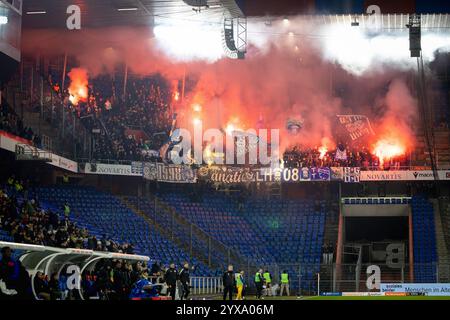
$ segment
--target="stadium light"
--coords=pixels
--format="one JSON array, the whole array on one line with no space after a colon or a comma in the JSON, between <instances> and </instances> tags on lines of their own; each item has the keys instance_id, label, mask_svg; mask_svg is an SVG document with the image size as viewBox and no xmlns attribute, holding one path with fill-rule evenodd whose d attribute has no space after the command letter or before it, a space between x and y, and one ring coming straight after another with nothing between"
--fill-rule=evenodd
<instances>
[{"instance_id":1,"label":"stadium light","mask_svg":"<svg viewBox=\"0 0 450 320\"><path fill-rule=\"evenodd\" d=\"M197 118L194 118L193 121L193 125L195 126L199 126L201 123L201 119Z\"/></svg>"},{"instance_id":2,"label":"stadium light","mask_svg":"<svg viewBox=\"0 0 450 320\"><path fill-rule=\"evenodd\" d=\"M358 27L360 25L358 20L356 16L352 19L354 20L351 22L351 26L354 27Z\"/></svg>"},{"instance_id":3,"label":"stadium light","mask_svg":"<svg viewBox=\"0 0 450 320\"><path fill-rule=\"evenodd\" d=\"M4 25L8 23L8 17L6 16L0 16L0 25Z\"/></svg>"},{"instance_id":4,"label":"stadium light","mask_svg":"<svg viewBox=\"0 0 450 320\"><path fill-rule=\"evenodd\" d=\"M136 7L130 7L128 8L119 8L116 10L121 11L136 11L139 9Z\"/></svg>"},{"instance_id":5,"label":"stadium light","mask_svg":"<svg viewBox=\"0 0 450 320\"><path fill-rule=\"evenodd\" d=\"M192 107L195 112L201 112L202 108L201 105L196 103L196 105L195 103Z\"/></svg>"},{"instance_id":6,"label":"stadium light","mask_svg":"<svg viewBox=\"0 0 450 320\"><path fill-rule=\"evenodd\" d=\"M48 12L44 11L29 11L25 13L28 15L34 15L45 14Z\"/></svg>"}]
</instances>

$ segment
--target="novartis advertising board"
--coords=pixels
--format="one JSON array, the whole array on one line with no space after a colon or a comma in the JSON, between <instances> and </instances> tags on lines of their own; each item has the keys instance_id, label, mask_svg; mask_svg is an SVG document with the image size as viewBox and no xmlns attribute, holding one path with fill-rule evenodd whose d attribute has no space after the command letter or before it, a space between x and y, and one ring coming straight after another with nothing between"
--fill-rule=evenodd
<instances>
[{"instance_id":1,"label":"novartis advertising board","mask_svg":"<svg viewBox=\"0 0 450 320\"><path fill-rule=\"evenodd\" d=\"M433 171L429 170L415 171L400 170L396 171L360 171L360 181L430 181L434 180L434 176ZM450 170L440 170L437 172L439 180L450 180Z\"/></svg>"}]
</instances>

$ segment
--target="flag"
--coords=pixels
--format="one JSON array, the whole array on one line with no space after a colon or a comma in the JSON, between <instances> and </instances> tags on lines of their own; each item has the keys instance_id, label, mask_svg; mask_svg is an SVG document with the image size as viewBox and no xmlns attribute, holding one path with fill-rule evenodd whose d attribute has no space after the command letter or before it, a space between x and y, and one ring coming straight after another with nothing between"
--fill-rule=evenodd
<instances>
[{"instance_id":1,"label":"flag","mask_svg":"<svg viewBox=\"0 0 450 320\"><path fill-rule=\"evenodd\" d=\"M110 110L112 109L112 103L108 100L106 100L105 105L105 109L109 111Z\"/></svg>"},{"instance_id":2,"label":"flag","mask_svg":"<svg viewBox=\"0 0 450 320\"><path fill-rule=\"evenodd\" d=\"M342 151L339 147L336 149L335 160L345 160L343 161L347 160L347 155L345 147Z\"/></svg>"},{"instance_id":3,"label":"flag","mask_svg":"<svg viewBox=\"0 0 450 320\"><path fill-rule=\"evenodd\" d=\"M356 140L366 135L373 135L374 133L371 126L370 121L366 116L362 115L337 115L340 123L346 129L349 134L352 141Z\"/></svg>"}]
</instances>

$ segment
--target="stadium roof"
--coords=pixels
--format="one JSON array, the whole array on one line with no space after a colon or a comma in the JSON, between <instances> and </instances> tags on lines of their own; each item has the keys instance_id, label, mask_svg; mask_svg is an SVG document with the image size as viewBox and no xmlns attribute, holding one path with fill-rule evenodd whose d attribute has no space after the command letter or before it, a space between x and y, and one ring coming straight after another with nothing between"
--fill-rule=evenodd
<instances>
[{"instance_id":1,"label":"stadium roof","mask_svg":"<svg viewBox=\"0 0 450 320\"><path fill-rule=\"evenodd\" d=\"M69 5L76 4L81 8L82 25L89 27L100 27L122 25L153 25L156 17L162 20L167 19L214 21L220 21L224 15L231 16L241 16L242 12L236 4L234 0L57 0L26 0L23 6L23 24L24 28L65 28L68 15L66 12Z\"/></svg>"},{"instance_id":2,"label":"stadium roof","mask_svg":"<svg viewBox=\"0 0 450 320\"><path fill-rule=\"evenodd\" d=\"M374 22L374 17L366 14L354 15L347 14L343 15L331 14L329 15L308 15L303 17L308 20L312 20L316 23L322 25L344 25L349 26L352 22L357 21L361 28L370 27ZM376 24L380 27L379 28L385 31L393 31L403 29L407 29L407 25L409 22L409 14L380 14ZM446 32L450 31L450 14L421 14L421 21L422 29L426 30L431 29L438 31Z\"/></svg>"},{"instance_id":3,"label":"stadium roof","mask_svg":"<svg viewBox=\"0 0 450 320\"><path fill-rule=\"evenodd\" d=\"M57 0L26 0L23 5L23 27L28 28L65 28L67 16L66 10L69 5L75 4L81 7L82 25L90 27L97 27L123 25L154 25L155 19L160 21L181 20L196 20L210 22L220 22L224 15L229 16L244 16L241 10L243 6L240 0ZM362 27L371 19L368 15L354 13L352 14L307 14L303 16L307 19L314 19L319 23L324 24L337 23L350 24L356 17ZM409 16L406 12L402 14L382 14L381 19L381 29L394 29L405 28ZM427 28L450 28L450 21L449 14L424 14L422 18L422 27ZM246 1L246 6L250 5L253 1ZM37 12L45 12L45 14L32 14ZM306 6L303 3L300 7ZM261 19L266 18L262 15Z\"/></svg>"}]
</instances>

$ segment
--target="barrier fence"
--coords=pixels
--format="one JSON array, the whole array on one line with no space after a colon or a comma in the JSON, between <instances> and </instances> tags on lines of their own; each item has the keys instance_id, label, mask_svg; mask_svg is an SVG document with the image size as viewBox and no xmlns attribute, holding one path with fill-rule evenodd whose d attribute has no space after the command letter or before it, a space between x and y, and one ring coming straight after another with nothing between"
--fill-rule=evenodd
<instances>
[{"instance_id":1,"label":"barrier fence","mask_svg":"<svg viewBox=\"0 0 450 320\"><path fill-rule=\"evenodd\" d=\"M372 263L373 264L337 264L324 265L310 264L282 264L262 267L265 272L266 268L272 275L272 295L280 295L280 273L287 270L289 276L290 294L300 296L318 295L327 292L377 292L380 283L449 283L450 264L440 263L416 264L412 267L408 264L393 268L389 265ZM220 294L223 289L221 277L193 277L191 282L193 294ZM246 273L244 277L247 284L247 294L253 295L255 291L253 279L256 269ZM235 270L239 270L239 266L235 266Z\"/></svg>"},{"instance_id":2,"label":"barrier fence","mask_svg":"<svg viewBox=\"0 0 450 320\"><path fill-rule=\"evenodd\" d=\"M221 277L191 277L190 282L191 290L191 294L196 295L215 295L223 293L223 285Z\"/></svg>"},{"instance_id":3,"label":"barrier fence","mask_svg":"<svg viewBox=\"0 0 450 320\"><path fill-rule=\"evenodd\" d=\"M321 265L319 271L316 265L279 265L279 267L285 270L289 270L291 291L299 295L317 295L324 292L362 292L377 291L379 283L450 283L450 264L442 263L415 264L411 266L408 264L393 268L391 265L372 263L370 264L343 264Z\"/></svg>"}]
</instances>

